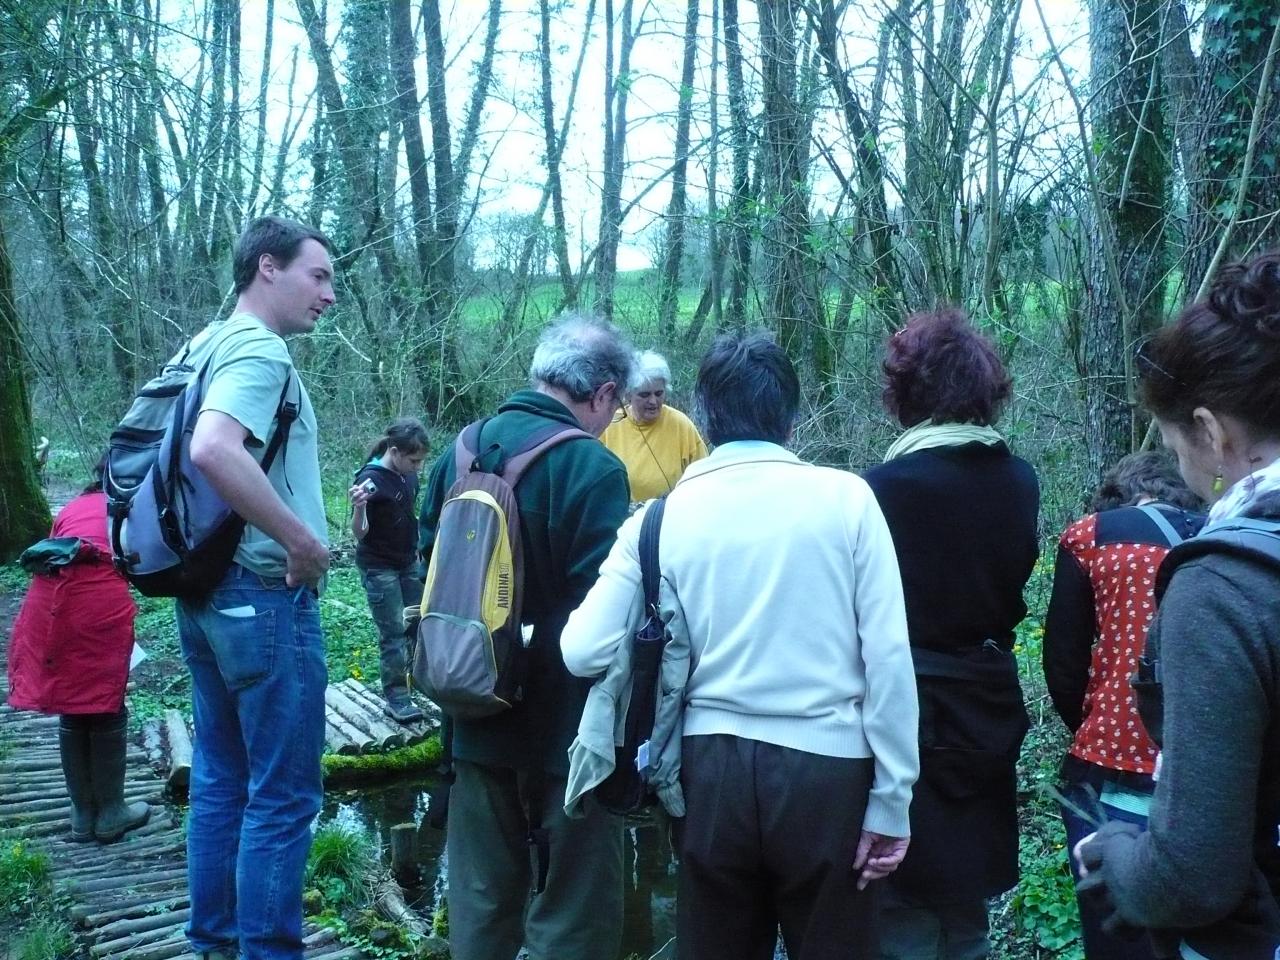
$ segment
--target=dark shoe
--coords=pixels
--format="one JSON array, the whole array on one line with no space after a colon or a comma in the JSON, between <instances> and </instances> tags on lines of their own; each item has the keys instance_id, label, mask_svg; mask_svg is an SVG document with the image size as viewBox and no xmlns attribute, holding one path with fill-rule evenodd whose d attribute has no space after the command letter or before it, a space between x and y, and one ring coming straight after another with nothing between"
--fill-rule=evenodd
<instances>
[{"instance_id":1,"label":"dark shoe","mask_svg":"<svg viewBox=\"0 0 1280 960\"><path fill-rule=\"evenodd\" d=\"M91 842L94 838L95 808L90 765L90 736L88 728L70 724L64 719L59 726L59 743L62 767L71 803L70 817L71 823L70 839L74 842Z\"/></svg>"},{"instance_id":2,"label":"dark shoe","mask_svg":"<svg viewBox=\"0 0 1280 960\"><path fill-rule=\"evenodd\" d=\"M384 714L390 718L402 724L408 724L424 720L424 712L406 698L387 702L383 709Z\"/></svg>"},{"instance_id":3,"label":"dark shoe","mask_svg":"<svg viewBox=\"0 0 1280 960\"><path fill-rule=\"evenodd\" d=\"M145 802L125 803L123 799L127 742L126 733L127 719L123 714L119 721L106 728L91 731L91 765L94 797L97 808L94 835L100 843L110 843L120 839L124 834L145 824L149 818L150 808Z\"/></svg>"}]
</instances>

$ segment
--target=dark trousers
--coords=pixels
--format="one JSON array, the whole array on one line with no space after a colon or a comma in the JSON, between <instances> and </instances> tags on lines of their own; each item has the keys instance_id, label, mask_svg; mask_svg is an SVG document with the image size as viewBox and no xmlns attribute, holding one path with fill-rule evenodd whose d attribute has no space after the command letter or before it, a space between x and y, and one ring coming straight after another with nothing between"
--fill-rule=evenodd
<instances>
[{"instance_id":1,"label":"dark trousers","mask_svg":"<svg viewBox=\"0 0 1280 960\"><path fill-rule=\"evenodd\" d=\"M855 960L874 956L875 883L859 893L853 865L873 774L873 760L831 758L728 735L702 735L683 738L681 779L687 808L680 845L681 860L677 902L677 944L680 960L772 960L779 926L790 960Z\"/></svg>"},{"instance_id":2,"label":"dark trousers","mask_svg":"<svg viewBox=\"0 0 1280 960\"><path fill-rule=\"evenodd\" d=\"M1077 843L1086 836L1099 828L1099 820L1113 819L1136 824L1146 829L1146 817L1111 807L1104 807L1097 800L1097 791L1081 783L1068 783L1063 790L1064 802L1060 806L1067 837L1066 852L1073 877L1079 881L1079 866L1072 854ZM1145 935L1135 938L1122 938L1107 933L1101 928L1102 916L1098 907L1088 900L1077 897L1086 960L1155 960L1149 940Z\"/></svg>"},{"instance_id":3,"label":"dark trousers","mask_svg":"<svg viewBox=\"0 0 1280 960\"><path fill-rule=\"evenodd\" d=\"M549 776L542 791L542 826L549 831L550 855L545 890L532 894L533 871L527 838L527 779L512 770L454 759L456 778L449 801L447 835L450 949L453 960L514 960L523 942L531 960L614 960L618 956L623 917L624 821L590 802L583 818L569 819L564 815L565 779Z\"/></svg>"}]
</instances>

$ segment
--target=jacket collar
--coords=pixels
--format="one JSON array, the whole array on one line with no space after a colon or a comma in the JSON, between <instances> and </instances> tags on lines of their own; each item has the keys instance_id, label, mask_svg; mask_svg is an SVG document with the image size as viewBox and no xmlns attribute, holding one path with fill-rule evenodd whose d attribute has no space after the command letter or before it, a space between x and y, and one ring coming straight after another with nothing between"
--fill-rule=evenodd
<instances>
[{"instance_id":1,"label":"jacket collar","mask_svg":"<svg viewBox=\"0 0 1280 960\"><path fill-rule=\"evenodd\" d=\"M725 467L754 463L767 463L771 462L801 465L805 463L792 452L779 445L767 441L749 440L727 442L715 447L707 457L696 461L688 467L677 486L691 479Z\"/></svg>"},{"instance_id":2,"label":"jacket collar","mask_svg":"<svg viewBox=\"0 0 1280 960\"><path fill-rule=\"evenodd\" d=\"M532 389L524 389L512 394L499 408L498 412L521 412L537 415L583 429L582 425L576 417L563 403L551 396Z\"/></svg>"}]
</instances>

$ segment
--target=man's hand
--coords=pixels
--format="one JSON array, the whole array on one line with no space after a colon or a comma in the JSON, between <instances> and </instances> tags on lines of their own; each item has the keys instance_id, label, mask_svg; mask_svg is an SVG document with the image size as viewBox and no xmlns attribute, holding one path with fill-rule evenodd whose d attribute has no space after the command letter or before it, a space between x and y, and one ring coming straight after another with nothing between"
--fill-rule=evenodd
<instances>
[{"instance_id":1,"label":"man's hand","mask_svg":"<svg viewBox=\"0 0 1280 960\"><path fill-rule=\"evenodd\" d=\"M872 880L884 878L893 872L902 862L909 845L910 837L891 837L864 830L861 835L852 869L860 872L857 886L859 890L864 890Z\"/></svg>"},{"instance_id":2,"label":"man's hand","mask_svg":"<svg viewBox=\"0 0 1280 960\"><path fill-rule=\"evenodd\" d=\"M1083 855L1083 848L1091 842L1097 835L1096 831L1087 835L1077 842L1072 850L1072 856L1074 856L1079 869L1079 876L1082 881L1090 872L1089 868L1085 865Z\"/></svg>"},{"instance_id":3,"label":"man's hand","mask_svg":"<svg viewBox=\"0 0 1280 960\"><path fill-rule=\"evenodd\" d=\"M322 542L308 533L307 538L296 544L286 544L287 558L286 582L289 587L303 585L316 586L328 568L330 560L328 549Z\"/></svg>"}]
</instances>

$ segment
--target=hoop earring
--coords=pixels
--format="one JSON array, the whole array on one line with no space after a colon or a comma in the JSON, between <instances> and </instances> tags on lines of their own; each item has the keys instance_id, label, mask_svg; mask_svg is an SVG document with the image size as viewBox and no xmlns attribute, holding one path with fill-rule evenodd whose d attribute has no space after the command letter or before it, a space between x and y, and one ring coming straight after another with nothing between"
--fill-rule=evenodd
<instances>
[{"instance_id":1,"label":"hoop earring","mask_svg":"<svg viewBox=\"0 0 1280 960\"><path fill-rule=\"evenodd\" d=\"M1214 478L1211 490L1214 496L1218 496L1223 492L1225 484L1223 475L1220 468Z\"/></svg>"}]
</instances>

